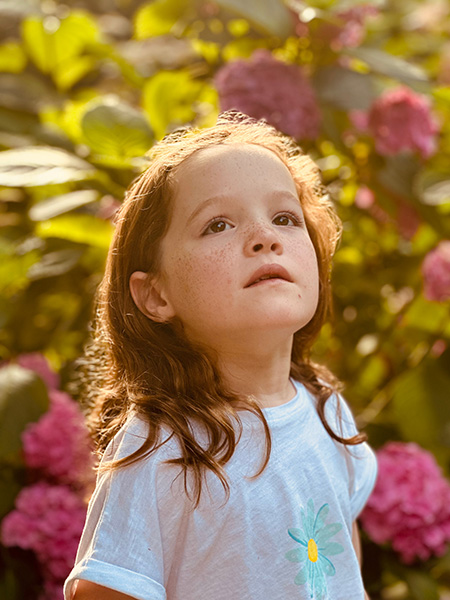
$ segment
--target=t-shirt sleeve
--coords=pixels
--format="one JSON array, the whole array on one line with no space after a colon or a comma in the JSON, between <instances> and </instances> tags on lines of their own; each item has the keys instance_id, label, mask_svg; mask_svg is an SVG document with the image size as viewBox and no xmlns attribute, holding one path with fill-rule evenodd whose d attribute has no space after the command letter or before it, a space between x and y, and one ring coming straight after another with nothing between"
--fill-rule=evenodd
<instances>
[{"instance_id":1,"label":"t-shirt sleeve","mask_svg":"<svg viewBox=\"0 0 450 600\"><path fill-rule=\"evenodd\" d=\"M351 514L352 520L356 519L363 509L375 485L377 474L377 462L375 454L367 443L365 442L352 446L348 445L343 448L344 453L347 463L349 475L349 489ZM354 418L348 405L341 395L336 399L340 406L341 420L340 424L337 428L337 432L344 437L351 437L358 433Z\"/></svg>"},{"instance_id":2,"label":"t-shirt sleeve","mask_svg":"<svg viewBox=\"0 0 450 600\"><path fill-rule=\"evenodd\" d=\"M176 503L171 515L173 522L166 522L164 534L161 526L161 501L165 494L170 493L159 473L160 462L153 454L131 465L100 473L95 490L89 505L87 516L74 567L64 586L64 600L70 600L75 581L81 578L123 593L140 600L165 600L164 575L171 563L167 559L167 549L163 545L163 535L174 533L166 530L177 527L177 516ZM142 438L136 446L136 436L125 431L119 440L114 439L115 446L107 458L117 458L129 454L142 444Z\"/></svg>"}]
</instances>

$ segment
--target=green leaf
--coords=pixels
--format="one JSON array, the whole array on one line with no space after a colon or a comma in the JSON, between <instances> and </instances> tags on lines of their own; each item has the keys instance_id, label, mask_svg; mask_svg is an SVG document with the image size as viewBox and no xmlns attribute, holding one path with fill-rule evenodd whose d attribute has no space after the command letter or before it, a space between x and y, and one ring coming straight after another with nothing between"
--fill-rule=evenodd
<instances>
[{"instance_id":1,"label":"green leaf","mask_svg":"<svg viewBox=\"0 0 450 600\"><path fill-rule=\"evenodd\" d=\"M57 238L69 240L77 243L86 244L104 249L108 249L111 241L113 228L110 222L101 220L91 215L73 214L58 217L38 224L36 228L36 234L44 238Z\"/></svg>"},{"instance_id":2,"label":"green leaf","mask_svg":"<svg viewBox=\"0 0 450 600\"><path fill-rule=\"evenodd\" d=\"M0 462L20 466L24 463L21 453L22 447L21 435L27 425L38 420L48 409L49 400L46 386L40 377L33 372L15 365L9 365L0 369Z\"/></svg>"},{"instance_id":3,"label":"green leaf","mask_svg":"<svg viewBox=\"0 0 450 600\"><path fill-rule=\"evenodd\" d=\"M448 173L429 170L419 173L414 182L414 188L418 197L422 203L431 206L438 206L442 204L450 203L450 179Z\"/></svg>"},{"instance_id":4,"label":"green leaf","mask_svg":"<svg viewBox=\"0 0 450 600\"><path fill-rule=\"evenodd\" d=\"M428 574L417 570L405 569L405 579L408 585L411 595L414 600L439 600L441 597L437 582Z\"/></svg>"},{"instance_id":5,"label":"green leaf","mask_svg":"<svg viewBox=\"0 0 450 600\"><path fill-rule=\"evenodd\" d=\"M96 171L93 166L76 156L61 149L35 146L4 151L0 153L0 185L12 187L30 187L84 180L96 177Z\"/></svg>"},{"instance_id":6,"label":"green leaf","mask_svg":"<svg viewBox=\"0 0 450 600\"><path fill-rule=\"evenodd\" d=\"M59 276L68 272L77 264L83 253L82 250L76 249L66 249L45 254L40 261L32 265L28 271L28 276L30 280L36 280L49 277L54 277Z\"/></svg>"},{"instance_id":7,"label":"green leaf","mask_svg":"<svg viewBox=\"0 0 450 600\"><path fill-rule=\"evenodd\" d=\"M36 16L32 16L25 19L22 23L22 36L25 47L31 59L42 73L49 74L54 66L55 59L52 46L53 46L51 37L46 31L42 19Z\"/></svg>"},{"instance_id":8,"label":"green leaf","mask_svg":"<svg viewBox=\"0 0 450 600\"><path fill-rule=\"evenodd\" d=\"M156 136L159 140L164 136L170 127L183 125L193 120L195 116L195 103L202 101L203 97L211 96L210 92L211 88L208 84L193 79L187 71L160 71L144 86L143 95L143 103L144 109L148 115Z\"/></svg>"},{"instance_id":9,"label":"green leaf","mask_svg":"<svg viewBox=\"0 0 450 600\"><path fill-rule=\"evenodd\" d=\"M142 7L137 11L134 24L135 36L138 40L170 33L175 24L183 17L190 4L188 0L154 0L153 2Z\"/></svg>"},{"instance_id":10,"label":"green leaf","mask_svg":"<svg viewBox=\"0 0 450 600\"><path fill-rule=\"evenodd\" d=\"M400 58L385 52L377 48L362 47L356 48L345 48L343 52L367 64L373 72L392 78L423 92L430 91L430 83L426 72L422 69Z\"/></svg>"},{"instance_id":11,"label":"green leaf","mask_svg":"<svg viewBox=\"0 0 450 600\"><path fill-rule=\"evenodd\" d=\"M99 100L94 100L88 104L81 121L81 126L83 137L93 152L101 156L108 157L122 161L127 166L131 158L142 157L149 149L154 141L151 129L144 115L139 111L113 97L106 97Z\"/></svg>"},{"instance_id":12,"label":"green leaf","mask_svg":"<svg viewBox=\"0 0 450 600\"><path fill-rule=\"evenodd\" d=\"M94 190L80 190L65 194L51 197L32 206L29 212L30 219L34 221L41 221L46 220L93 202L98 199L98 193Z\"/></svg>"},{"instance_id":13,"label":"green leaf","mask_svg":"<svg viewBox=\"0 0 450 600\"><path fill-rule=\"evenodd\" d=\"M392 390L392 407L395 421L405 440L412 440L433 452L440 462L444 463L448 460L450 453L450 442L449 433L446 426L450 419L450 406L448 402L448 398L450 387L450 378L446 371L435 361L430 359L423 362L420 366L405 372L395 380Z\"/></svg>"},{"instance_id":14,"label":"green leaf","mask_svg":"<svg viewBox=\"0 0 450 600\"><path fill-rule=\"evenodd\" d=\"M334 66L324 68L318 71L314 79L314 86L320 99L324 102L342 110L368 110L375 97L375 92L373 84L373 77L340 67Z\"/></svg>"},{"instance_id":15,"label":"green leaf","mask_svg":"<svg viewBox=\"0 0 450 600\"><path fill-rule=\"evenodd\" d=\"M403 318L402 325L408 327L436 335L443 335L446 326L448 326L449 310L445 303L434 302L426 300L423 296L418 296L410 305Z\"/></svg>"},{"instance_id":16,"label":"green leaf","mask_svg":"<svg viewBox=\"0 0 450 600\"><path fill-rule=\"evenodd\" d=\"M28 272L31 267L40 260L40 255L37 250L33 250L24 254L17 254L15 246L7 243L0 244L0 292L2 296L10 298L28 286Z\"/></svg>"},{"instance_id":17,"label":"green leaf","mask_svg":"<svg viewBox=\"0 0 450 600\"><path fill-rule=\"evenodd\" d=\"M21 73L25 67L27 61L26 56L21 46L15 42L11 42L0 45L0 72Z\"/></svg>"},{"instance_id":18,"label":"green leaf","mask_svg":"<svg viewBox=\"0 0 450 600\"><path fill-rule=\"evenodd\" d=\"M277 0L247 0L244 2L241 0L216 0L217 4L223 8L237 14L241 17L245 18L257 28L266 34L277 36L283 39L292 34L294 30L294 22L290 13L284 2Z\"/></svg>"},{"instance_id":19,"label":"green leaf","mask_svg":"<svg viewBox=\"0 0 450 600\"><path fill-rule=\"evenodd\" d=\"M22 487L16 476L16 469L2 465L0 469L0 520L9 512L14 508L14 503L15 499Z\"/></svg>"},{"instance_id":20,"label":"green leaf","mask_svg":"<svg viewBox=\"0 0 450 600\"><path fill-rule=\"evenodd\" d=\"M31 59L42 73L51 74L58 86L62 89L67 89L82 77L94 64L91 58L84 57L79 61L75 60L84 50L87 45L96 42L98 38L98 28L93 18L89 15L80 11L74 11L65 18L61 20L54 16L47 16L42 19L34 16L25 19L22 25L22 35L25 47Z\"/></svg>"}]
</instances>

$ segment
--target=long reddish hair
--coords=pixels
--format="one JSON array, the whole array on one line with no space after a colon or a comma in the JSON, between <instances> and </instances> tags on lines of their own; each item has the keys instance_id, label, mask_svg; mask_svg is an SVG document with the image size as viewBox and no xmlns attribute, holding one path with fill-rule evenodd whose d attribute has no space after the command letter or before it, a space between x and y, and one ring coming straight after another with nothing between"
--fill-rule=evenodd
<instances>
[{"instance_id":1,"label":"long reddish hair","mask_svg":"<svg viewBox=\"0 0 450 600\"><path fill-rule=\"evenodd\" d=\"M217 475L228 493L228 483L224 467L233 454L241 431L240 410L246 410L258 415L264 428L266 441L262 465L255 477L263 471L270 457L271 439L269 427L255 399L236 396L226 388L213 358L189 341L180 330L169 323L156 323L142 314L133 301L129 287L130 276L135 270L157 275L160 262L160 244L169 224L173 193L173 178L180 164L199 150L218 144L253 144L272 150L289 169L297 188L307 228L316 252L319 272L319 296L318 307L311 321L294 335L290 376L304 384L315 397L318 414L329 435L342 444L353 445L365 440L363 433L344 439L330 427L325 416L325 403L338 388L338 383L328 370L310 361L311 347L328 315L331 301L330 276L331 261L340 235L340 222L321 182L318 168L308 156L304 155L294 142L265 123L228 111L220 116L215 126L202 130L192 129L180 130L166 137L152 149L150 165L130 187L116 218L116 226L107 261L104 277L99 287L93 341L86 353L85 370L89 384L87 394L91 402L89 421L101 455L131 411L135 411L148 422L148 437L140 448L131 455L112 464L111 468L122 467L144 458L161 445L161 427L167 427L179 441L180 457L169 461L182 467L187 494L187 473L193 475L195 507L200 500L203 478L208 469ZM196 438L191 426L194 421L208 433L209 445L205 449Z\"/></svg>"}]
</instances>

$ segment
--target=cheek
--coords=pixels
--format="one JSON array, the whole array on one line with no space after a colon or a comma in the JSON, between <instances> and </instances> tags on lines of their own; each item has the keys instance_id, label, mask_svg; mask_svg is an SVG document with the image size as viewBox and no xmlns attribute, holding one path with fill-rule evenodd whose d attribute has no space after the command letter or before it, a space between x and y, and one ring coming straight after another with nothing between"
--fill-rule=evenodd
<instances>
[{"instance_id":1,"label":"cheek","mask_svg":"<svg viewBox=\"0 0 450 600\"><path fill-rule=\"evenodd\" d=\"M220 250L207 252L187 252L170 258L170 268L166 270L167 278L170 290L186 302L200 300L208 302L211 296L217 296L217 290L232 283L229 252L224 247Z\"/></svg>"}]
</instances>

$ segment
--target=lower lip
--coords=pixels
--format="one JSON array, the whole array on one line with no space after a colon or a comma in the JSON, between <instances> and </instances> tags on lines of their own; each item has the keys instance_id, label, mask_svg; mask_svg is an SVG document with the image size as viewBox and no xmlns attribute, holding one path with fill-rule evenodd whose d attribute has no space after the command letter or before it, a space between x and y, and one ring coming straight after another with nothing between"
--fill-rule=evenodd
<instances>
[{"instance_id":1,"label":"lower lip","mask_svg":"<svg viewBox=\"0 0 450 600\"><path fill-rule=\"evenodd\" d=\"M266 279L250 285L249 288L253 287L257 287L263 285L276 285L282 283L290 283L286 280L281 278L269 278L271 279Z\"/></svg>"}]
</instances>

